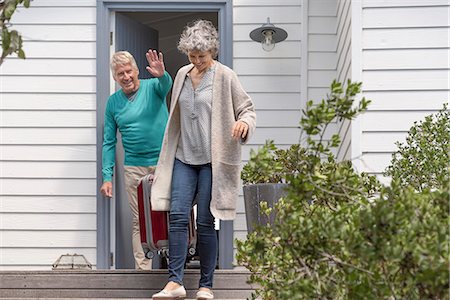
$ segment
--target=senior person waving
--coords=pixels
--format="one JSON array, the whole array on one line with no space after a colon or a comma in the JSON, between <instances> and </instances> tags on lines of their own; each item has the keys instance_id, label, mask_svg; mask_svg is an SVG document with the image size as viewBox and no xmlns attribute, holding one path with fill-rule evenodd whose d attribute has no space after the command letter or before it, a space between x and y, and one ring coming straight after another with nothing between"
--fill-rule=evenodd
<instances>
[{"instance_id":1,"label":"senior person waving","mask_svg":"<svg viewBox=\"0 0 450 300\"><path fill-rule=\"evenodd\" d=\"M168 116L166 96L172 85L172 79L165 69L162 53L151 49L146 54L148 65L146 69L155 78L144 80L138 79L139 69L133 56L128 51L121 51L114 53L111 59L111 71L114 79L122 88L110 96L106 105L104 124L104 135L102 151L102 165L103 183L100 192L107 197L113 197L113 187L112 180L115 163L115 153L117 141L117 131L121 132L122 144L125 152L124 163L124 170L125 186L132 215L132 245L136 270L151 270L151 261L145 257L140 240L140 232L138 215L137 188L140 178L153 171L158 159Z\"/></svg>"},{"instance_id":2,"label":"senior person waving","mask_svg":"<svg viewBox=\"0 0 450 300\"><path fill-rule=\"evenodd\" d=\"M190 64L180 68L174 81L169 119L166 130L152 188L152 206L157 210L170 210L169 243L169 281L162 291L153 295L152 300L182 299L186 297L186 291L183 285L184 267L188 246L188 223L194 198L197 198L197 232L201 274L197 296L199 300L213 299L213 276L217 261L218 245L213 219L230 220L235 218L240 176L241 152L241 144L247 142L256 127L256 115L252 101L241 85L234 71L215 60L218 54L219 44L217 30L210 21L198 20L185 27L178 44L178 49L188 57Z\"/></svg>"}]
</instances>

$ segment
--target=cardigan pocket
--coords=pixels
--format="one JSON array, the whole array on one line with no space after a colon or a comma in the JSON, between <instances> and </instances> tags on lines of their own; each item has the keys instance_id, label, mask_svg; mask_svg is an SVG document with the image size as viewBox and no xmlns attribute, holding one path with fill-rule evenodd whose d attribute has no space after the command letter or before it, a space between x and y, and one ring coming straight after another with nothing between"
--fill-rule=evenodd
<instances>
[{"instance_id":1,"label":"cardigan pocket","mask_svg":"<svg viewBox=\"0 0 450 300\"><path fill-rule=\"evenodd\" d=\"M213 187L215 187L215 192L212 200L217 202L217 209L224 210L235 210L238 197L238 193L240 177L240 165L218 162L215 166L215 171L213 168Z\"/></svg>"}]
</instances>

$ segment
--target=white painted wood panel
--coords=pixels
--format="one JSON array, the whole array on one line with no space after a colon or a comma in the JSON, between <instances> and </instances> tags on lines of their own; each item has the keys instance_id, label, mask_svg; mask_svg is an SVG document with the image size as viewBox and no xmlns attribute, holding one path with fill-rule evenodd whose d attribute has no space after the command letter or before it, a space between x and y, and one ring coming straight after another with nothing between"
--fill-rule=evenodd
<instances>
[{"instance_id":1,"label":"white painted wood panel","mask_svg":"<svg viewBox=\"0 0 450 300\"><path fill-rule=\"evenodd\" d=\"M363 155L361 159L365 168L366 172L377 173L383 173L390 164L391 163L392 155L391 153L367 153Z\"/></svg>"},{"instance_id":2,"label":"white painted wood panel","mask_svg":"<svg viewBox=\"0 0 450 300\"><path fill-rule=\"evenodd\" d=\"M332 2L329 0L314 0L308 2L308 15L311 16L336 16L337 12L336 2Z\"/></svg>"},{"instance_id":3,"label":"white painted wood panel","mask_svg":"<svg viewBox=\"0 0 450 300\"><path fill-rule=\"evenodd\" d=\"M336 70L337 57L337 53L335 52L310 52L308 58L308 66L309 70Z\"/></svg>"},{"instance_id":4,"label":"white painted wood panel","mask_svg":"<svg viewBox=\"0 0 450 300\"><path fill-rule=\"evenodd\" d=\"M46 231L38 230L36 231L5 231L2 233L3 237L3 247L28 248L39 247L43 247L47 248L51 247L58 248L65 247L76 248L81 246L92 248L96 247L96 231L54 231L56 230Z\"/></svg>"},{"instance_id":5,"label":"white painted wood panel","mask_svg":"<svg viewBox=\"0 0 450 300\"><path fill-rule=\"evenodd\" d=\"M32 195L30 196L2 196L1 212L12 213L48 213L46 214L55 213L96 213L96 196L38 196Z\"/></svg>"},{"instance_id":6,"label":"white painted wood panel","mask_svg":"<svg viewBox=\"0 0 450 300\"><path fill-rule=\"evenodd\" d=\"M309 87L329 87L331 83L336 76L336 72L335 70L327 71L322 71L310 70L309 73L308 79L308 83Z\"/></svg>"},{"instance_id":7,"label":"white painted wood panel","mask_svg":"<svg viewBox=\"0 0 450 300\"><path fill-rule=\"evenodd\" d=\"M262 25L248 24L235 24L233 27L233 37L234 41L249 41L251 40L249 35L251 31L258 27ZM282 27L288 34L286 41L301 41L301 24L297 23L298 24L277 24L276 27Z\"/></svg>"},{"instance_id":8,"label":"white painted wood panel","mask_svg":"<svg viewBox=\"0 0 450 300\"><path fill-rule=\"evenodd\" d=\"M372 29L364 30L362 35L363 49L398 49L421 48L448 48L449 42L448 28L408 28L404 29Z\"/></svg>"},{"instance_id":9,"label":"white painted wood panel","mask_svg":"<svg viewBox=\"0 0 450 300\"><path fill-rule=\"evenodd\" d=\"M309 33L322 34L335 34L336 32L336 18L335 16L329 17L331 16L310 16L308 20L308 22L309 30L308 28Z\"/></svg>"},{"instance_id":10,"label":"white painted wood panel","mask_svg":"<svg viewBox=\"0 0 450 300\"><path fill-rule=\"evenodd\" d=\"M267 22L267 17L270 17L270 22L276 26L281 28L285 24L294 23L298 23L301 19L301 6L289 6L285 7L276 5L273 1L273 6L244 7L234 7L233 12L233 23L236 24L249 23L262 25Z\"/></svg>"},{"instance_id":11,"label":"white painted wood panel","mask_svg":"<svg viewBox=\"0 0 450 300\"><path fill-rule=\"evenodd\" d=\"M362 6L365 7L403 7L416 6L421 7L436 6L449 5L448 0L425 0L427 1L421 0L365 0L363 1L362 2Z\"/></svg>"},{"instance_id":12,"label":"white painted wood panel","mask_svg":"<svg viewBox=\"0 0 450 300\"><path fill-rule=\"evenodd\" d=\"M96 29L95 25L84 24L78 25L19 25L14 25L14 29L21 32L25 46L27 41L66 41L75 42L73 41L96 42Z\"/></svg>"},{"instance_id":13,"label":"white painted wood panel","mask_svg":"<svg viewBox=\"0 0 450 300\"><path fill-rule=\"evenodd\" d=\"M32 213L28 214L18 213L2 213L2 223L0 229L5 231L8 230L47 230L51 231L53 230L57 231L66 230L96 230L96 213L84 214L64 214Z\"/></svg>"},{"instance_id":14,"label":"white painted wood panel","mask_svg":"<svg viewBox=\"0 0 450 300\"><path fill-rule=\"evenodd\" d=\"M450 57L450 49L398 49L394 50L367 50L363 52L363 66L364 70L409 69L442 69L448 68Z\"/></svg>"},{"instance_id":15,"label":"white painted wood panel","mask_svg":"<svg viewBox=\"0 0 450 300\"><path fill-rule=\"evenodd\" d=\"M267 52L263 50L261 44L252 41L244 42L238 41L233 42L234 56L236 58L296 58L301 57L301 43L296 41L292 42L286 41L281 43L277 43L274 48L271 52Z\"/></svg>"},{"instance_id":16,"label":"white painted wood panel","mask_svg":"<svg viewBox=\"0 0 450 300\"><path fill-rule=\"evenodd\" d=\"M88 179L86 178L96 179L96 162L47 162L19 161L1 161L0 163L2 170L0 178L51 178L55 179L60 178L64 179L69 178Z\"/></svg>"},{"instance_id":17,"label":"white painted wood panel","mask_svg":"<svg viewBox=\"0 0 450 300\"><path fill-rule=\"evenodd\" d=\"M234 0L233 3L233 7L246 6L258 6L256 7L265 6L273 6L276 4L279 6L288 6L297 5L297 6L301 5L302 1L303 0L275 0L277 1L271 0Z\"/></svg>"},{"instance_id":18,"label":"white painted wood panel","mask_svg":"<svg viewBox=\"0 0 450 300\"><path fill-rule=\"evenodd\" d=\"M385 8L377 8L363 9L363 28L388 28L425 27L449 26L450 6L445 9L438 7L407 7Z\"/></svg>"},{"instance_id":19,"label":"white painted wood panel","mask_svg":"<svg viewBox=\"0 0 450 300\"><path fill-rule=\"evenodd\" d=\"M437 110L441 109L444 102L448 102L450 98L450 91L440 90L438 91L379 91L365 92L365 97L372 100L372 102L369 106L369 110L380 110L403 111L426 110Z\"/></svg>"},{"instance_id":20,"label":"white painted wood panel","mask_svg":"<svg viewBox=\"0 0 450 300\"><path fill-rule=\"evenodd\" d=\"M25 42L23 47L27 58L51 58L55 59L60 58L78 58L95 59L96 55L96 45L95 41L31 41L29 40ZM12 56L2 64L2 67L14 60L14 56Z\"/></svg>"},{"instance_id":21,"label":"white painted wood panel","mask_svg":"<svg viewBox=\"0 0 450 300\"><path fill-rule=\"evenodd\" d=\"M284 110L293 109L299 109L301 102L300 93L249 93L249 94L253 101L256 109L280 109Z\"/></svg>"},{"instance_id":22,"label":"white painted wood panel","mask_svg":"<svg viewBox=\"0 0 450 300\"><path fill-rule=\"evenodd\" d=\"M251 139L248 144L251 145L260 145L264 144L267 139L271 139L274 140L275 144L280 145L290 145L297 142L300 135L300 130L297 128L283 128L283 130L276 128L257 128L254 133L253 137Z\"/></svg>"},{"instance_id":23,"label":"white painted wood panel","mask_svg":"<svg viewBox=\"0 0 450 300\"><path fill-rule=\"evenodd\" d=\"M243 76L239 75L239 78L245 90L250 93L255 92L271 92L269 93L277 92L296 92L300 93L300 76Z\"/></svg>"},{"instance_id":24,"label":"white painted wood panel","mask_svg":"<svg viewBox=\"0 0 450 300\"><path fill-rule=\"evenodd\" d=\"M317 52L328 52L335 53L337 45L337 39L336 34L309 34L308 37L308 48L310 53Z\"/></svg>"},{"instance_id":25,"label":"white painted wood panel","mask_svg":"<svg viewBox=\"0 0 450 300\"><path fill-rule=\"evenodd\" d=\"M32 2L29 8L19 7L13 17L14 24L85 24L95 24L96 18L96 7L70 7L71 14L67 14L67 7L51 7L47 6L35 7Z\"/></svg>"},{"instance_id":26,"label":"white painted wood panel","mask_svg":"<svg viewBox=\"0 0 450 300\"><path fill-rule=\"evenodd\" d=\"M298 127L299 122L301 113L298 109L290 111L278 110L275 111L271 110L257 110L256 112L257 116L258 128L263 127L283 128L284 127Z\"/></svg>"},{"instance_id":27,"label":"white painted wood panel","mask_svg":"<svg viewBox=\"0 0 450 300\"><path fill-rule=\"evenodd\" d=\"M0 127L96 127L96 111L19 111L11 110L2 112L2 118L0 121Z\"/></svg>"},{"instance_id":28,"label":"white painted wood panel","mask_svg":"<svg viewBox=\"0 0 450 300\"><path fill-rule=\"evenodd\" d=\"M96 77L96 0L67 1L35 0L28 9L19 8L13 19L14 27L22 33L27 60L22 60L12 56L3 64L0 79L1 90L0 119L1 178L0 232L2 241L0 247L0 269L49 269L60 254L85 247L90 254L91 262L95 263L96 253L96 178L97 162L96 151ZM31 255L25 259L21 255ZM55 256L62 249L67 249Z\"/></svg>"},{"instance_id":29,"label":"white painted wood panel","mask_svg":"<svg viewBox=\"0 0 450 300\"><path fill-rule=\"evenodd\" d=\"M89 161L96 162L96 147L93 145L75 145L67 146L45 145L2 145L1 154L1 159L4 161L18 161L16 160L25 161Z\"/></svg>"},{"instance_id":30,"label":"white painted wood panel","mask_svg":"<svg viewBox=\"0 0 450 300\"><path fill-rule=\"evenodd\" d=\"M90 94L64 94L60 93L50 94L51 93L43 94L28 94L2 93L2 101L0 104L0 109L7 110L96 110L96 96L94 93Z\"/></svg>"},{"instance_id":31,"label":"white painted wood panel","mask_svg":"<svg viewBox=\"0 0 450 300\"><path fill-rule=\"evenodd\" d=\"M413 70L379 71L365 71L363 74L364 89L369 91L390 90L435 90L448 89L450 84L450 69L444 70Z\"/></svg>"},{"instance_id":32,"label":"white painted wood panel","mask_svg":"<svg viewBox=\"0 0 450 300\"><path fill-rule=\"evenodd\" d=\"M369 153L378 152L394 152L397 148L395 144L397 142L404 142L406 137L407 132L378 132L363 132L361 138L362 152L371 152Z\"/></svg>"},{"instance_id":33,"label":"white painted wood panel","mask_svg":"<svg viewBox=\"0 0 450 300\"><path fill-rule=\"evenodd\" d=\"M7 179L2 179L3 188L2 189L1 196L6 195L29 195L44 196L48 195L63 196L69 195L91 196L95 196L97 192L96 187L96 179L20 179Z\"/></svg>"},{"instance_id":34,"label":"white painted wood panel","mask_svg":"<svg viewBox=\"0 0 450 300\"><path fill-rule=\"evenodd\" d=\"M279 58L269 59L263 59L257 58L259 59L235 59L233 64L233 68L240 76L245 75L270 75L274 76L279 75L296 75L300 74L301 60L292 58L284 59Z\"/></svg>"},{"instance_id":35,"label":"white painted wood panel","mask_svg":"<svg viewBox=\"0 0 450 300\"><path fill-rule=\"evenodd\" d=\"M2 139L2 144L38 145L96 145L96 128L0 128Z\"/></svg>"},{"instance_id":36,"label":"white painted wood panel","mask_svg":"<svg viewBox=\"0 0 450 300\"><path fill-rule=\"evenodd\" d=\"M379 111L377 112L371 111L364 113L363 121L361 123L361 127L363 131L393 131L391 130L400 131L408 131L413 125L415 121L423 120L431 112L413 111Z\"/></svg>"},{"instance_id":37,"label":"white painted wood panel","mask_svg":"<svg viewBox=\"0 0 450 300\"><path fill-rule=\"evenodd\" d=\"M35 75L39 76L46 75L64 75L68 76L72 75L83 76L81 75L90 76L95 76L96 72L96 61L93 59L81 59L77 60L71 59L35 59L29 58L24 60L20 59L15 60L13 64L11 63L2 65L2 75Z\"/></svg>"},{"instance_id":38,"label":"white painted wood panel","mask_svg":"<svg viewBox=\"0 0 450 300\"><path fill-rule=\"evenodd\" d=\"M22 266L28 270L29 266L34 264L38 261L45 265L51 265L56 262L58 258L62 255L69 254L75 254L84 255L88 262L92 264L96 264L96 250L93 248L42 248L38 250L37 249L17 248L5 248L1 250L2 258L2 262L4 265L17 266ZM4 269L1 267L0 265L0 269Z\"/></svg>"},{"instance_id":39,"label":"white painted wood panel","mask_svg":"<svg viewBox=\"0 0 450 300\"><path fill-rule=\"evenodd\" d=\"M34 0L31 4L32 7L56 7L54 6L63 7L74 7L72 6L81 7L96 7L96 0L66 0L62 1L58 0Z\"/></svg>"},{"instance_id":40,"label":"white painted wood panel","mask_svg":"<svg viewBox=\"0 0 450 300\"><path fill-rule=\"evenodd\" d=\"M96 80L94 76L89 77L49 76L2 76L0 78L0 84L2 87L2 92L29 93L95 93L96 89Z\"/></svg>"}]
</instances>

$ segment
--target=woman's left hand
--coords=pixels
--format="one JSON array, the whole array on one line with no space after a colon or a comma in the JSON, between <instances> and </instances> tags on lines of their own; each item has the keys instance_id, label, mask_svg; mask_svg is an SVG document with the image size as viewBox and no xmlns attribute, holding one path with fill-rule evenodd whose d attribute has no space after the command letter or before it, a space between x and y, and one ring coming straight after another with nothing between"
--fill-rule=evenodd
<instances>
[{"instance_id":1,"label":"woman's left hand","mask_svg":"<svg viewBox=\"0 0 450 300\"><path fill-rule=\"evenodd\" d=\"M248 124L243 121L239 121L241 120L237 121L236 121L232 129L232 138L238 140L242 138L244 140L247 135L249 126L248 125Z\"/></svg>"},{"instance_id":2,"label":"woman's left hand","mask_svg":"<svg viewBox=\"0 0 450 300\"><path fill-rule=\"evenodd\" d=\"M156 50L149 49L147 53L146 54L146 58L148 62L148 66L146 67L147 71L153 75L155 77L160 77L164 75L165 68L163 59L163 55L160 51L158 55Z\"/></svg>"}]
</instances>

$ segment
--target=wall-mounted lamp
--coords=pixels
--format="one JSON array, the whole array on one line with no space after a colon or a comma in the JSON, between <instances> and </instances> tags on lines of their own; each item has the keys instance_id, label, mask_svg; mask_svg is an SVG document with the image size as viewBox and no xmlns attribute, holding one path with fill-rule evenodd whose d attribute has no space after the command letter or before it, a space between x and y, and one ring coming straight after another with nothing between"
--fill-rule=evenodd
<instances>
[{"instance_id":1,"label":"wall-mounted lamp","mask_svg":"<svg viewBox=\"0 0 450 300\"><path fill-rule=\"evenodd\" d=\"M255 29L250 32L250 38L257 42L261 42L262 48L266 51L271 51L275 47L275 43L281 42L287 38L288 34L284 29L277 27L270 23L270 17L267 18L267 23L262 25L261 27Z\"/></svg>"}]
</instances>

